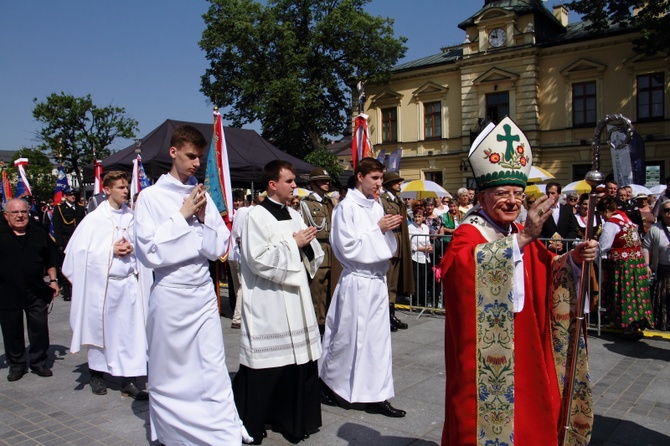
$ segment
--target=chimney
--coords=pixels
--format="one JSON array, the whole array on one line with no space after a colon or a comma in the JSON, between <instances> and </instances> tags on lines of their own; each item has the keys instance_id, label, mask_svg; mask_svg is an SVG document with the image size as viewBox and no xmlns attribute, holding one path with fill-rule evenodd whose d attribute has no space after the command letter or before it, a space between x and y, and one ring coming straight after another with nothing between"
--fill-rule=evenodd
<instances>
[{"instance_id":1,"label":"chimney","mask_svg":"<svg viewBox=\"0 0 670 446\"><path fill-rule=\"evenodd\" d=\"M553 13L554 16L561 24L564 27L568 25L568 10L566 6L562 4L559 4L554 6Z\"/></svg>"}]
</instances>

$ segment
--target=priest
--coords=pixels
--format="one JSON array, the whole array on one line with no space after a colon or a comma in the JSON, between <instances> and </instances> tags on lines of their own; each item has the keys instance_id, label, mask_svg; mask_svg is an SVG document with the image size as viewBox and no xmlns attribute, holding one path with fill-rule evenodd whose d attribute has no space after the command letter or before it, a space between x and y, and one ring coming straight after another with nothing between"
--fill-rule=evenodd
<instances>
[{"instance_id":1,"label":"priest","mask_svg":"<svg viewBox=\"0 0 670 446\"><path fill-rule=\"evenodd\" d=\"M149 301L147 321L151 438L167 445L195 444L206 445L241 445L244 432L235 408L229 376L225 361L223 337L215 290L209 271L208 260L216 260L225 252L228 242L229 232L209 195L193 176L198 169L207 143L203 135L194 127L186 125L176 128L170 142L169 154L172 159L172 170L160 177L156 184L141 191L136 206L136 230L138 257L145 266L154 270L155 278Z\"/></svg>"},{"instance_id":2,"label":"priest","mask_svg":"<svg viewBox=\"0 0 670 446\"><path fill-rule=\"evenodd\" d=\"M539 198L529 210L525 227L513 223L519 213L532 160L532 151L527 138L510 118L506 117L496 126L490 124L475 141L468 157L479 189L478 198L481 207L469 214L455 232L440 265L444 289L446 316L445 343L446 380L446 413L442 439L442 446L497 444L528 446L558 444L558 430L563 429L560 414L566 367L569 329L574 320L571 310L577 291L581 262L595 260L597 245L595 241L583 242L566 254L556 257L538 239L544 222L550 217L554 199L547 196ZM593 414L585 343L582 337L577 358L578 365L569 434L569 444L580 445L587 444L592 430Z\"/></svg>"},{"instance_id":3,"label":"priest","mask_svg":"<svg viewBox=\"0 0 670 446\"><path fill-rule=\"evenodd\" d=\"M242 315L240 357L240 368L233 382L236 403L241 417L256 444L260 444L266 434L264 425L271 425L291 441L298 441L317 431L321 425L320 392L317 363L322 351L319 331L310 293L308 274L313 278L324 256L317 238L317 228L306 226L298 212L286 205L296 188L294 168L290 163L275 159L264 166L261 177L268 196L248 212L241 243L242 299Z\"/></svg>"},{"instance_id":4,"label":"priest","mask_svg":"<svg viewBox=\"0 0 670 446\"><path fill-rule=\"evenodd\" d=\"M125 204L129 195L127 173L118 171L110 171L103 178L103 186L107 199L82 220L67 244L62 271L72 284L72 303L70 313L70 323L73 333L70 351L75 354L86 345L92 392L97 395L107 394L107 387L102 374L106 373L122 378L122 394L138 400L148 400L148 394L137 386L135 377L147 375L146 309L151 281L151 272L139 267L134 250L134 214Z\"/></svg>"}]
</instances>

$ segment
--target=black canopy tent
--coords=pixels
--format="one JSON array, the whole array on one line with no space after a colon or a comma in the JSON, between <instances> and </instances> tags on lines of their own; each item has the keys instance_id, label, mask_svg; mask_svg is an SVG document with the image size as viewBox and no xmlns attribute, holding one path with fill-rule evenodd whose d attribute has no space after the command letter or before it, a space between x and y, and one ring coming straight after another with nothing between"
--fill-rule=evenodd
<instances>
[{"instance_id":1,"label":"black canopy tent","mask_svg":"<svg viewBox=\"0 0 670 446\"><path fill-rule=\"evenodd\" d=\"M256 131L231 127L224 127L225 136L229 161L232 186L248 188L253 186L258 189L261 185L261 171L263 166L271 160L278 159L290 162L295 168L299 179L306 181L307 176L314 166L302 160L280 150L261 137ZM169 119L141 139L141 155L144 168L147 175L153 183L163 174L168 172L172 163L168 150L170 146L170 140L175 129L183 125L190 125L198 129L207 138L208 144L200 168L196 174L197 178L203 180L206 168L206 157L213 132L213 123L198 123L173 120ZM101 160L104 172L113 170L132 171L132 163L137 155L137 144L135 143ZM84 171L85 181L93 182L93 166L86 166Z\"/></svg>"}]
</instances>

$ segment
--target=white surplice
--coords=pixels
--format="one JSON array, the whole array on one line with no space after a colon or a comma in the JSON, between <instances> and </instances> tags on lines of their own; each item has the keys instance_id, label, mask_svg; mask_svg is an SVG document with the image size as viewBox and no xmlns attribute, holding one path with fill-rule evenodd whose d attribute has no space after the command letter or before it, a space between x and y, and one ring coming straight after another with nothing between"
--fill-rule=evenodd
<instances>
[{"instance_id":1,"label":"white surplice","mask_svg":"<svg viewBox=\"0 0 670 446\"><path fill-rule=\"evenodd\" d=\"M321 379L337 394L348 402L381 402L394 396L392 365L388 292L386 277L389 261L396 249L396 241L392 231L382 232L377 224L384 214L382 206L373 199L369 199L356 189L351 189L344 200L334 208L332 230L330 239L336 259L344 266L327 314L323 343L324 353L319 363Z\"/></svg>"},{"instance_id":2,"label":"white surplice","mask_svg":"<svg viewBox=\"0 0 670 446\"><path fill-rule=\"evenodd\" d=\"M147 329L149 348L149 368L150 418L152 438L168 445L239 445L242 441L241 425L235 408L229 376L225 361L222 330L215 291L209 272L208 260L217 260L224 252L228 244L229 232L208 193L205 221L202 225L194 216L187 220L178 212L198 181L192 176L185 185L169 174L164 174L155 184L140 193L136 208L136 229L138 248L138 259L155 271L155 282L150 296Z\"/></svg>"},{"instance_id":3,"label":"white surplice","mask_svg":"<svg viewBox=\"0 0 670 446\"><path fill-rule=\"evenodd\" d=\"M317 360L321 355L321 342L310 293L307 272L313 277L323 259L323 252L316 238L310 244L315 256L311 261L304 261L292 234L306 228L301 216L292 208L288 208L292 220L278 221L262 206L254 206L248 213L247 221L242 233L241 251L242 291L242 313L240 363L252 369L258 369L305 363Z\"/></svg>"},{"instance_id":4,"label":"white surplice","mask_svg":"<svg viewBox=\"0 0 670 446\"><path fill-rule=\"evenodd\" d=\"M83 219L76 229L67 246L62 271L72 284L72 299L70 315L70 324L73 332L70 351L76 353L84 346L89 346L88 359L90 369L118 376L130 377L147 375L147 344L145 327L148 296L151 283L151 272L139 266L134 252L123 257L114 257L113 244L123 238L134 245L133 230L133 212L123 204L119 210L113 209L106 200Z\"/></svg>"}]
</instances>

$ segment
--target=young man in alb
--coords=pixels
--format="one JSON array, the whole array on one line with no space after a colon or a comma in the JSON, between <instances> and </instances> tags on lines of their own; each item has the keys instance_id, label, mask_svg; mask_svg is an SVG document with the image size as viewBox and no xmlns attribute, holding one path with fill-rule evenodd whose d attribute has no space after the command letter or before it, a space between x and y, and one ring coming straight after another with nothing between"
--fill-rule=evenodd
<instances>
[{"instance_id":1,"label":"young man in alb","mask_svg":"<svg viewBox=\"0 0 670 446\"><path fill-rule=\"evenodd\" d=\"M85 345L88 349L88 365L91 376L90 383L92 392L97 395L107 394L104 372L122 378L122 394L138 400L148 400L148 394L138 388L135 377L147 375L146 306L152 273L140 268L135 256L133 230L134 219L133 212L125 205L129 192L126 172L112 171L104 175L103 188L108 198L84 219L74 232L66 248L62 271L72 284L72 302L70 314L70 322L73 333L70 351L75 354Z\"/></svg>"},{"instance_id":2,"label":"young man in alb","mask_svg":"<svg viewBox=\"0 0 670 446\"><path fill-rule=\"evenodd\" d=\"M206 141L202 134L192 126L185 125L176 129L171 139L169 153L173 163L169 173L162 175L154 185L142 191L136 205L136 230L138 257L145 266L154 270L155 278L149 301L147 324L149 367L150 418L152 439L167 445L180 444L223 445L242 444L243 430L235 408L225 357L221 324L214 285L209 273L209 260L216 260L225 252L230 234L211 198L194 176L205 153Z\"/></svg>"},{"instance_id":3,"label":"young man in alb","mask_svg":"<svg viewBox=\"0 0 670 446\"><path fill-rule=\"evenodd\" d=\"M323 356L320 361L320 376L323 382L323 403L330 405L337 404L335 394L350 403L367 403L366 411L396 418L405 417L405 411L393 407L388 400L394 396L388 291L386 278L389 262L397 248L394 231L403 222L404 216L386 214L375 198L382 185L384 165L373 158L364 158L357 165L354 174L356 180L355 187L348 192L346 198L334 209L331 242L335 256L343 268L327 315L323 346Z\"/></svg>"}]
</instances>

